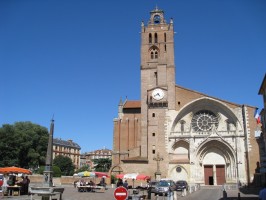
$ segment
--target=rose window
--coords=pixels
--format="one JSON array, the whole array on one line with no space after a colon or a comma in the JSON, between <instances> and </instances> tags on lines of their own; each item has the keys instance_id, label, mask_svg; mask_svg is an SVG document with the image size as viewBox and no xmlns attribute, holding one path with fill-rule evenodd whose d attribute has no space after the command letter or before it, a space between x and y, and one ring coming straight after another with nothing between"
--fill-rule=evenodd
<instances>
[{"instance_id":1,"label":"rose window","mask_svg":"<svg viewBox=\"0 0 266 200\"><path fill-rule=\"evenodd\" d=\"M206 132L211 130L213 124L217 129L218 125L218 118L213 112L205 110L201 111L200 111L194 114L191 124L194 131L199 132Z\"/></svg>"}]
</instances>

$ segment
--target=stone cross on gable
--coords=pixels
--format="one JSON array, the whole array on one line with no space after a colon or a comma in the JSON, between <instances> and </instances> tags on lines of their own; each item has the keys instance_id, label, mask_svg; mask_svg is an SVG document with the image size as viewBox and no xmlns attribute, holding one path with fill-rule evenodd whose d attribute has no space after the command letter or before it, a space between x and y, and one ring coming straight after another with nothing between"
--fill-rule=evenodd
<instances>
[{"instance_id":1,"label":"stone cross on gable","mask_svg":"<svg viewBox=\"0 0 266 200\"><path fill-rule=\"evenodd\" d=\"M155 156L153 159L154 160L157 162L157 171L159 174L160 170L160 166L159 165L160 161L164 161L163 160L162 156L161 158L158 151L156 158Z\"/></svg>"}]
</instances>

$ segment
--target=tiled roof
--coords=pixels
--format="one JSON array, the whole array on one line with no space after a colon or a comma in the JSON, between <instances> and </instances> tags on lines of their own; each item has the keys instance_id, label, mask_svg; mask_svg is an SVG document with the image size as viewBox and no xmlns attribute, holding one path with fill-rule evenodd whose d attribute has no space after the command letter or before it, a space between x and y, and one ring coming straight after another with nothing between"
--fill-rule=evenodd
<instances>
[{"instance_id":1,"label":"tiled roof","mask_svg":"<svg viewBox=\"0 0 266 200\"><path fill-rule=\"evenodd\" d=\"M141 106L141 101L126 101L123 107L124 108L140 108Z\"/></svg>"},{"instance_id":2,"label":"tiled roof","mask_svg":"<svg viewBox=\"0 0 266 200\"><path fill-rule=\"evenodd\" d=\"M79 149L81 149L81 147L76 143L71 140L66 140L68 141L56 138L53 139L53 144L56 145L61 146L74 148Z\"/></svg>"}]
</instances>

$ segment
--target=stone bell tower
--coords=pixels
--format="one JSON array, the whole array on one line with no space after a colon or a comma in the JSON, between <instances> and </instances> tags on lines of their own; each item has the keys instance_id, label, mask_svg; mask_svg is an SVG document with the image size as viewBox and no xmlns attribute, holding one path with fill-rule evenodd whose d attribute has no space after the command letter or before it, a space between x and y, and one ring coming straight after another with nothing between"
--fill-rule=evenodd
<instances>
[{"instance_id":1,"label":"stone bell tower","mask_svg":"<svg viewBox=\"0 0 266 200\"><path fill-rule=\"evenodd\" d=\"M156 167L156 161L152 160L159 152L162 157L167 157L165 145L165 115L168 110L175 110L175 75L174 52L174 36L173 19L170 19L169 23L165 20L164 11L156 8L150 12L150 18L146 26L142 21L141 34L141 157L148 158L148 162L153 163Z\"/></svg>"}]
</instances>

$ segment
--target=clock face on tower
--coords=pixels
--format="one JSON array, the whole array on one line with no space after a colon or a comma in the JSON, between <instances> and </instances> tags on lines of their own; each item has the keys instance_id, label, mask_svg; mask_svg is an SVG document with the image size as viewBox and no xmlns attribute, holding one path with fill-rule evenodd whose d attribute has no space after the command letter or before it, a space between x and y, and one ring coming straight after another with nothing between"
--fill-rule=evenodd
<instances>
[{"instance_id":1,"label":"clock face on tower","mask_svg":"<svg viewBox=\"0 0 266 200\"><path fill-rule=\"evenodd\" d=\"M160 89L156 88L158 89L153 90L152 95L152 97L156 100L160 100L164 98L164 91Z\"/></svg>"}]
</instances>

